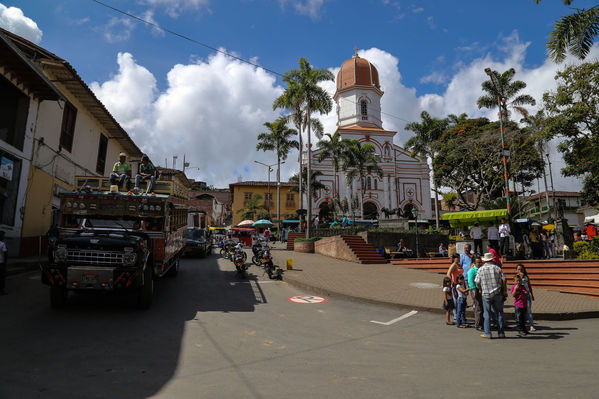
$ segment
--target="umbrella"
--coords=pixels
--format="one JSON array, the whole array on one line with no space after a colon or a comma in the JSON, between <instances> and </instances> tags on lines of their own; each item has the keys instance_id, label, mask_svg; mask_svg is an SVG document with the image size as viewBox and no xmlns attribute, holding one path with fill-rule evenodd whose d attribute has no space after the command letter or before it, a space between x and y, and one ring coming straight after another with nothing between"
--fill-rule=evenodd
<instances>
[{"instance_id":1,"label":"umbrella","mask_svg":"<svg viewBox=\"0 0 599 399\"><path fill-rule=\"evenodd\" d=\"M263 228L264 227L269 227L273 226L273 223L268 220L262 219L263 220L259 220L252 224L253 227Z\"/></svg>"},{"instance_id":2,"label":"umbrella","mask_svg":"<svg viewBox=\"0 0 599 399\"><path fill-rule=\"evenodd\" d=\"M537 222L534 222L530 224L533 226L541 226L541 224Z\"/></svg>"},{"instance_id":3,"label":"umbrella","mask_svg":"<svg viewBox=\"0 0 599 399\"><path fill-rule=\"evenodd\" d=\"M237 225L238 226L250 226L254 224L254 221L252 220L244 220Z\"/></svg>"}]
</instances>

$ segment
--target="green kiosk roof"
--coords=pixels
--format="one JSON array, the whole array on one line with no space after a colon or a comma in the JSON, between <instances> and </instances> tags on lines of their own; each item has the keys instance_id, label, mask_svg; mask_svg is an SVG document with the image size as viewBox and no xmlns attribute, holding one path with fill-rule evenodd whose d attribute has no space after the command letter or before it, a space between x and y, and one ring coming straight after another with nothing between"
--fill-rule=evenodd
<instances>
[{"instance_id":1,"label":"green kiosk roof","mask_svg":"<svg viewBox=\"0 0 599 399\"><path fill-rule=\"evenodd\" d=\"M448 220L452 227L468 225L478 222L494 222L503 218L507 219L508 215L507 209L496 209L492 210L471 211L461 212L456 212L446 213L441 215L441 220Z\"/></svg>"}]
</instances>

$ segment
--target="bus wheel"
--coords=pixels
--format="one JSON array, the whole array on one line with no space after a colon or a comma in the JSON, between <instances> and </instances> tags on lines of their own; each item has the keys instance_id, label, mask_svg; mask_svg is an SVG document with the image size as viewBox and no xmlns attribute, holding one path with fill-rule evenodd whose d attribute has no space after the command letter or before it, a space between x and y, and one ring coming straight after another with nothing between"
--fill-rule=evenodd
<instances>
[{"instance_id":1,"label":"bus wheel","mask_svg":"<svg viewBox=\"0 0 599 399\"><path fill-rule=\"evenodd\" d=\"M143 280L143 286L138 289L138 301L137 306L141 309L147 309L151 306L154 292L154 283L152 269L151 265L147 265L144 271Z\"/></svg>"},{"instance_id":2,"label":"bus wheel","mask_svg":"<svg viewBox=\"0 0 599 399\"><path fill-rule=\"evenodd\" d=\"M58 308L62 307L66 304L67 300L67 291L64 287L51 286L50 289L50 298L51 306L54 308Z\"/></svg>"}]
</instances>

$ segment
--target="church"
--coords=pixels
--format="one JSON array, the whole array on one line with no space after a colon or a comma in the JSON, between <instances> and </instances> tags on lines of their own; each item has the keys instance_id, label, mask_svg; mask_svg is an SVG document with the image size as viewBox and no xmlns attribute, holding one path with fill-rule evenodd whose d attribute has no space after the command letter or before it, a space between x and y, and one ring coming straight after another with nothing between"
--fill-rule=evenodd
<instances>
[{"instance_id":1,"label":"church","mask_svg":"<svg viewBox=\"0 0 599 399\"><path fill-rule=\"evenodd\" d=\"M382 178L375 174L370 174L366 176L364 202L364 219L385 219L382 209L393 210L401 209L403 215L410 212L419 219L428 219L432 218L429 168L426 162L410 156L409 152L393 143L396 132L383 129L381 115L381 99L384 94L380 87L378 71L374 65L357 54L343 63L336 80L336 91L333 98L336 104L337 120L337 130L343 139L356 139L363 143L373 143L380 161L379 165L384 172ZM317 179L326 187L318 193L318 198L311 202L313 215L321 215L328 207L328 201L333 197L335 173L330 158L318 163L319 149L312 151L312 169L323 173ZM348 185L345 172L341 170L337 173L336 182L341 200L347 198L349 204L354 196L360 196L361 186L357 178ZM390 219L399 217L395 214L389 215ZM359 209L354 212L359 217L360 213Z\"/></svg>"}]
</instances>

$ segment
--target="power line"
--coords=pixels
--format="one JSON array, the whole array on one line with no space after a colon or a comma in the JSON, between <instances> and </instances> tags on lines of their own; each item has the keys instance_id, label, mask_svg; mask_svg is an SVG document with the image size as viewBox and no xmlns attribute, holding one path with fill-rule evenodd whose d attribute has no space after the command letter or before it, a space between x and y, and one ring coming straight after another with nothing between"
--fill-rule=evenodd
<instances>
[{"instance_id":1,"label":"power line","mask_svg":"<svg viewBox=\"0 0 599 399\"><path fill-rule=\"evenodd\" d=\"M105 3L98 0L91 0L91 1L131 18L160 30L178 37L209 49L239 61L267 71L278 76L283 77L283 74L250 61L217 48L171 30L164 28L156 23L142 18ZM382 111L382 109L378 108L382 115L385 115L408 123L412 122L401 117ZM358 105L358 103L345 97L343 100L353 103L354 105Z\"/></svg>"}]
</instances>

